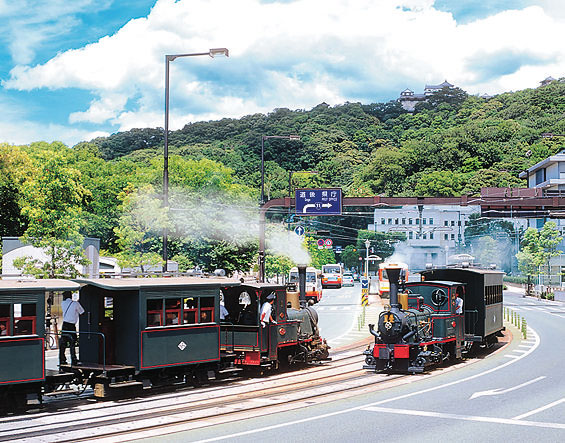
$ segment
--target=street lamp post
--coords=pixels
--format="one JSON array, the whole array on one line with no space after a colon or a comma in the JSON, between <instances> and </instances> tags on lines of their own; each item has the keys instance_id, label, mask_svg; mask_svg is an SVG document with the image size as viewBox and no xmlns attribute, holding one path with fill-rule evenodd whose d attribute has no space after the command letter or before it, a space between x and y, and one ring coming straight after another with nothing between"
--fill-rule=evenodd
<instances>
[{"instance_id":1,"label":"street lamp post","mask_svg":"<svg viewBox=\"0 0 565 443\"><path fill-rule=\"evenodd\" d=\"M180 57L207 56L214 58L224 56L229 57L229 52L227 48L214 48L207 51L208 52L180 54L165 55L166 64L165 71L165 112L164 135L164 160L163 183L163 204L164 208L167 208L169 204L169 198L168 194L169 186L168 161L168 149L169 115L169 66L171 62ZM167 273L168 249L168 230L165 226L163 230L163 258L164 262L163 271Z\"/></svg>"},{"instance_id":2,"label":"street lamp post","mask_svg":"<svg viewBox=\"0 0 565 443\"><path fill-rule=\"evenodd\" d=\"M370 240L366 239L364 243L366 247L366 258L365 273L365 277L369 278L368 277L368 271L369 253L369 248L371 243Z\"/></svg>"}]
</instances>

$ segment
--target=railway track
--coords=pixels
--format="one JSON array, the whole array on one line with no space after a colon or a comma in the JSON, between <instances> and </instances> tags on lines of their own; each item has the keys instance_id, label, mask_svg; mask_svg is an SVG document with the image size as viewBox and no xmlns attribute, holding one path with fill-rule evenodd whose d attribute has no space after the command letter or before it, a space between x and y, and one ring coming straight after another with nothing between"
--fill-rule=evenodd
<instances>
[{"instance_id":1,"label":"railway track","mask_svg":"<svg viewBox=\"0 0 565 443\"><path fill-rule=\"evenodd\" d=\"M240 419L242 414L248 416L252 410L254 415L273 412L271 408L283 405L289 409L328 400L328 396L338 395L375 385L384 376L368 375L361 367L363 359L361 353L363 347L334 353L334 360L326 364L312 366L302 370L277 374L261 379L236 380L228 384L220 383L197 389L188 389L133 399L126 403L114 402L94 402L87 398L64 403L52 402L41 412L0 419L0 441L43 441L47 442L82 441L93 439L107 438L111 441L121 441L133 438L137 435L157 430L161 433L173 432L179 426L186 430L209 425L221 418L224 422Z\"/></svg>"},{"instance_id":2,"label":"railway track","mask_svg":"<svg viewBox=\"0 0 565 443\"><path fill-rule=\"evenodd\" d=\"M391 384L412 381L414 377L427 377L431 374L411 375L386 375L370 373L361 369L363 360L361 353L366 346L365 342L354 346L339 348L332 356L332 362L309 366L304 369L274 374L267 377L214 382L205 387L194 389L184 389L123 401L100 402L89 398L74 399L66 402L53 401L46 405L43 411L29 413L25 415L0 418L0 441L37 442L75 442L79 441L118 442L169 434L268 414L310 406L384 388Z\"/></svg>"}]
</instances>

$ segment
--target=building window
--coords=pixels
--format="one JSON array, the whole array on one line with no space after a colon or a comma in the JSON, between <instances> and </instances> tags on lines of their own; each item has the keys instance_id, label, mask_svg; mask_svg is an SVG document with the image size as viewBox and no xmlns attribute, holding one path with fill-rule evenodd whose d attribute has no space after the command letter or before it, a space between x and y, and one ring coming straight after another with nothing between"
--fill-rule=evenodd
<instances>
[{"instance_id":1,"label":"building window","mask_svg":"<svg viewBox=\"0 0 565 443\"><path fill-rule=\"evenodd\" d=\"M391 225L392 223L392 218L389 218L388 220L388 224Z\"/></svg>"},{"instance_id":2,"label":"building window","mask_svg":"<svg viewBox=\"0 0 565 443\"><path fill-rule=\"evenodd\" d=\"M386 222L385 218L381 218L381 223L382 225L386 224Z\"/></svg>"},{"instance_id":3,"label":"building window","mask_svg":"<svg viewBox=\"0 0 565 443\"><path fill-rule=\"evenodd\" d=\"M408 224L410 225L414 224L412 222L414 221L410 218L408 221Z\"/></svg>"},{"instance_id":4,"label":"building window","mask_svg":"<svg viewBox=\"0 0 565 443\"><path fill-rule=\"evenodd\" d=\"M402 218L402 225L405 225L406 223L406 218Z\"/></svg>"},{"instance_id":5,"label":"building window","mask_svg":"<svg viewBox=\"0 0 565 443\"><path fill-rule=\"evenodd\" d=\"M451 220L451 226L455 226L455 221L453 220Z\"/></svg>"},{"instance_id":6,"label":"building window","mask_svg":"<svg viewBox=\"0 0 565 443\"><path fill-rule=\"evenodd\" d=\"M427 239L427 234L424 233L422 237L424 241L425 240Z\"/></svg>"},{"instance_id":7,"label":"building window","mask_svg":"<svg viewBox=\"0 0 565 443\"><path fill-rule=\"evenodd\" d=\"M399 220L397 217L395 220L395 224L398 225L399 224Z\"/></svg>"},{"instance_id":8,"label":"building window","mask_svg":"<svg viewBox=\"0 0 565 443\"><path fill-rule=\"evenodd\" d=\"M461 222L459 219L458 224L458 226L461 226Z\"/></svg>"},{"instance_id":9,"label":"building window","mask_svg":"<svg viewBox=\"0 0 565 443\"><path fill-rule=\"evenodd\" d=\"M411 230L408 234L408 238L411 239L413 239L413 233Z\"/></svg>"},{"instance_id":10,"label":"building window","mask_svg":"<svg viewBox=\"0 0 565 443\"><path fill-rule=\"evenodd\" d=\"M451 234L451 240L455 240L455 234Z\"/></svg>"},{"instance_id":11,"label":"building window","mask_svg":"<svg viewBox=\"0 0 565 443\"><path fill-rule=\"evenodd\" d=\"M434 235L432 231L430 234L430 240L433 240L434 239Z\"/></svg>"},{"instance_id":12,"label":"building window","mask_svg":"<svg viewBox=\"0 0 565 443\"><path fill-rule=\"evenodd\" d=\"M418 225L420 224L420 219L415 219L415 224Z\"/></svg>"},{"instance_id":13,"label":"building window","mask_svg":"<svg viewBox=\"0 0 565 443\"><path fill-rule=\"evenodd\" d=\"M429 220L429 224L432 225L433 225L434 221L433 222L433 218L430 218Z\"/></svg>"},{"instance_id":14,"label":"building window","mask_svg":"<svg viewBox=\"0 0 565 443\"><path fill-rule=\"evenodd\" d=\"M446 220L444 220L444 226L448 226L448 221Z\"/></svg>"},{"instance_id":15,"label":"building window","mask_svg":"<svg viewBox=\"0 0 565 443\"><path fill-rule=\"evenodd\" d=\"M422 220L422 224L425 225L426 225L426 218L423 218Z\"/></svg>"},{"instance_id":16,"label":"building window","mask_svg":"<svg viewBox=\"0 0 565 443\"><path fill-rule=\"evenodd\" d=\"M444 234L444 240L448 240L449 237L448 234Z\"/></svg>"}]
</instances>

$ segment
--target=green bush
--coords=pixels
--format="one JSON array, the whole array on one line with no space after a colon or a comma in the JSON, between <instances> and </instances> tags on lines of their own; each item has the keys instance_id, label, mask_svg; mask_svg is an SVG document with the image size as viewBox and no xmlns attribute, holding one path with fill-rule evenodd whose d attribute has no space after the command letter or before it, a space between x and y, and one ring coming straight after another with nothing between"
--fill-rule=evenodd
<instances>
[{"instance_id":1,"label":"green bush","mask_svg":"<svg viewBox=\"0 0 565 443\"><path fill-rule=\"evenodd\" d=\"M547 293L545 298L549 300L554 300L554 293L550 293L552 292L548 293Z\"/></svg>"},{"instance_id":2,"label":"green bush","mask_svg":"<svg viewBox=\"0 0 565 443\"><path fill-rule=\"evenodd\" d=\"M505 276L504 275L503 280L510 283L523 284L527 283L527 276Z\"/></svg>"}]
</instances>

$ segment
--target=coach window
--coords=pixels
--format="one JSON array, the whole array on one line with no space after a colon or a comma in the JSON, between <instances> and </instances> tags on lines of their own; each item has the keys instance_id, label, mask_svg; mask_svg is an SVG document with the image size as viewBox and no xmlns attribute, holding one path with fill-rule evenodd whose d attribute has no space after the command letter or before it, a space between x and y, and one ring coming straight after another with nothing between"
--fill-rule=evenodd
<instances>
[{"instance_id":1,"label":"coach window","mask_svg":"<svg viewBox=\"0 0 565 443\"><path fill-rule=\"evenodd\" d=\"M147 327L158 326L163 326L163 299L147 299Z\"/></svg>"},{"instance_id":2,"label":"coach window","mask_svg":"<svg viewBox=\"0 0 565 443\"><path fill-rule=\"evenodd\" d=\"M195 297L183 298L183 324L193 324L197 323L196 319L197 317L198 305L198 301Z\"/></svg>"},{"instance_id":3,"label":"coach window","mask_svg":"<svg viewBox=\"0 0 565 443\"><path fill-rule=\"evenodd\" d=\"M178 325L181 311L181 300L176 298L171 299L165 299L165 325L169 326L170 325Z\"/></svg>"},{"instance_id":4,"label":"coach window","mask_svg":"<svg viewBox=\"0 0 565 443\"><path fill-rule=\"evenodd\" d=\"M10 304L0 304L0 336L4 336L11 335L10 326Z\"/></svg>"},{"instance_id":5,"label":"coach window","mask_svg":"<svg viewBox=\"0 0 565 443\"><path fill-rule=\"evenodd\" d=\"M200 297L200 323L205 323L214 322L214 313L215 301L214 297Z\"/></svg>"},{"instance_id":6,"label":"coach window","mask_svg":"<svg viewBox=\"0 0 565 443\"><path fill-rule=\"evenodd\" d=\"M14 335L28 335L36 333L36 304L14 304Z\"/></svg>"}]
</instances>

